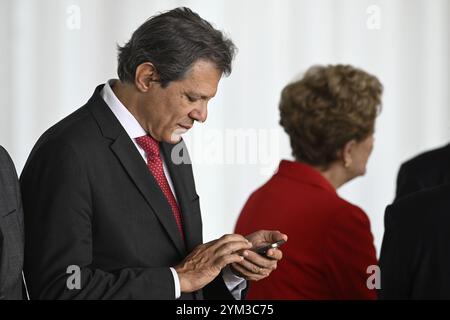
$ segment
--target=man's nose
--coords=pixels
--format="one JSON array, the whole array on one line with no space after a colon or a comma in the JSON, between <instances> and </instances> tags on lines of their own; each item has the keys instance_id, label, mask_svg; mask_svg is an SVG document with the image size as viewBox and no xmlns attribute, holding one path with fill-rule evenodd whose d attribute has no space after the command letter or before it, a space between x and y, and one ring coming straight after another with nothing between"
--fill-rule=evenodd
<instances>
[{"instance_id":1,"label":"man's nose","mask_svg":"<svg viewBox=\"0 0 450 320\"><path fill-rule=\"evenodd\" d=\"M206 121L208 113L207 108L207 103L205 102L206 103L202 103L201 106L197 107L190 113L190 117L196 121L202 123Z\"/></svg>"}]
</instances>

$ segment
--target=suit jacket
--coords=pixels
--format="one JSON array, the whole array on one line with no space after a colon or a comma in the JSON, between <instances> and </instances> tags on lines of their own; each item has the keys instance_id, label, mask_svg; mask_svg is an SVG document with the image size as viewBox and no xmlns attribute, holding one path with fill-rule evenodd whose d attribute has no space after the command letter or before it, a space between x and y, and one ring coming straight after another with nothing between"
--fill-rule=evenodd
<instances>
[{"instance_id":1,"label":"suit jacket","mask_svg":"<svg viewBox=\"0 0 450 320\"><path fill-rule=\"evenodd\" d=\"M184 143L173 145L160 143L171 176L182 214L185 236L185 244L181 238L169 204L132 141L101 97L102 85L97 88L88 103L45 132L36 144L31 153L21 176L26 228L25 263L24 271L31 299L174 299L175 294L174 281L169 267L179 264L193 248L202 243L202 224L199 201L190 164L176 164L169 160L173 147L183 147L184 158L188 157ZM232 297L219 276L206 291L206 298L228 298ZM68 289L67 281L75 283L74 272L68 273L67 267L80 266L81 276L81 289ZM203 299L203 291L190 294L182 294L183 299Z\"/></svg>"},{"instance_id":2,"label":"suit jacket","mask_svg":"<svg viewBox=\"0 0 450 320\"><path fill-rule=\"evenodd\" d=\"M297 162L282 161L276 174L264 185L252 194L243 209L237 223L236 232L245 234L255 230L279 230L288 235L289 239L282 247L284 257L270 277L251 284L247 297L254 299L376 299L376 292L367 288L366 283L369 276L366 272L368 266L377 265L376 255L369 220L362 210L339 197L331 184L317 171L308 165Z\"/></svg>"},{"instance_id":3,"label":"suit jacket","mask_svg":"<svg viewBox=\"0 0 450 320\"><path fill-rule=\"evenodd\" d=\"M22 299L22 278L23 256L24 239L23 222L23 215L21 202L20 189L16 171L13 163L6 150L0 147L0 299L11 299L18 300Z\"/></svg>"},{"instance_id":4,"label":"suit jacket","mask_svg":"<svg viewBox=\"0 0 450 320\"><path fill-rule=\"evenodd\" d=\"M381 280L381 289L378 296L382 299L450 299L450 234L449 230L450 222L450 184L412 194L400 199L392 205L387 207L385 215L385 229L380 258Z\"/></svg>"},{"instance_id":5,"label":"suit jacket","mask_svg":"<svg viewBox=\"0 0 450 320\"><path fill-rule=\"evenodd\" d=\"M401 166L398 174L397 183L396 200L411 193L445 184L450 183L450 145L424 153L406 162Z\"/></svg>"}]
</instances>

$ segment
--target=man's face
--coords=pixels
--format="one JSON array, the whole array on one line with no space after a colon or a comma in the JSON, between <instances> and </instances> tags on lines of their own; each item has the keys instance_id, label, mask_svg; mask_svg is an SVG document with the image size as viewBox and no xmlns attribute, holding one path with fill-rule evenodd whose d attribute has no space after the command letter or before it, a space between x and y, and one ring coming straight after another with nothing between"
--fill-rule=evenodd
<instances>
[{"instance_id":1,"label":"man's face","mask_svg":"<svg viewBox=\"0 0 450 320\"><path fill-rule=\"evenodd\" d=\"M172 81L166 88L162 88L158 83L154 83L154 88L141 97L139 112L143 121L141 124L150 134L156 140L174 144L179 142L182 135L192 128L194 121L205 122L207 117L207 105L210 99L214 97L217 91L218 84L221 77L221 73L216 67L214 63L204 60L200 60L195 63L182 80Z\"/></svg>"}]
</instances>

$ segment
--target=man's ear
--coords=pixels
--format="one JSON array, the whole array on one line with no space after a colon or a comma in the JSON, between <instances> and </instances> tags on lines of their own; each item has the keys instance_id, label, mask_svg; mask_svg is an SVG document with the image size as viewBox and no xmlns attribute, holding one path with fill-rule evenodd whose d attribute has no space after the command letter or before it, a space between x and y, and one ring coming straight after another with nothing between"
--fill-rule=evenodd
<instances>
[{"instance_id":1,"label":"man's ear","mask_svg":"<svg viewBox=\"0 0 450 320\"><path fill-rule=\"evenodd\" d=\"M352 141L347 142L341 150L340 153L341 160L345 168L349 168L352 163L353 159L352 158L353 148L355 147L356 143L356 141L354 140L350 140Z\"/></svg>"},{"instance_id":2,"label":"man's ear","mask_svg":"<svg viewBox=\"0 0 450 320\"><path fill-rule=\"evenodd\" d=\"M146 62L141 64L136 68L135 79L135 84L137 88L140 92L148 92L148 91L152 85L156 82L160 83L160 78L158 72L153 64L149 62Z\"/></svg>"}]
</instances>

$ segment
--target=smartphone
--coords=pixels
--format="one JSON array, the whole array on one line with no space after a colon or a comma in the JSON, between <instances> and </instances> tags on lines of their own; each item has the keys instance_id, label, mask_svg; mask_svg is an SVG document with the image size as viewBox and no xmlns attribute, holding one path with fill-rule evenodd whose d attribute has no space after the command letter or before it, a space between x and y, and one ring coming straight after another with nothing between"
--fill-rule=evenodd
<instances>
[{"instance_id":1,"label":"smartphone","mask_svg":"<svg viewBox=\"0 0 450 320\"><path fill-rule=\"evenodd\" d=\"M279 247L287 241L283 240L279 240L279 241L254 249L255 252L261 255L266 255L268 250L273 248L277 248Z\"/></svg>"}]
</instances>

